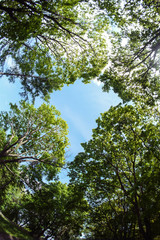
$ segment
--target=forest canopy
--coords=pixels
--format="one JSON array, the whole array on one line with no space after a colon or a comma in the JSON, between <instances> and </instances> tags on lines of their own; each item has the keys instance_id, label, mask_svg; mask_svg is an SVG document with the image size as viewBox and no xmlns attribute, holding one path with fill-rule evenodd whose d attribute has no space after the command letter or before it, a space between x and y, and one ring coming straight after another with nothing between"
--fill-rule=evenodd
<instances>
[{"instance_id":1,"label":"forest canopy","mask_svg":"<svg viewBox=\"0 0 160 240\"><path fill-rule=\"evenodd\" d=\"M22 227L27 233L28 239L38 239L71 240L75 239L98 240L158 240L160 236L160 193L159 189L160 183L160 120L159 104L160 90L160 0L64 0L60 1L30 0L0 0L0 76L11 82L20 81L22 89L21 95L22 99L19 103L10 103L10 110L0 111L0 217L5 216L5 222L12 222L18 227ZM97 127L93 129L91 139L82 145L83 151L77 154L73 160L68 162L67 155L69 144L67 123L62 119L59 111L49 103L49 98L52 92L77 81L88 83L96 79L100 81L104 92L115 91L123 102L116 106L112 106L107 110L96 120ZM69 173L69 182L65 183L61 182L59 178L60 171L66 169ZM43 103L38 107L33 104L37 97L43 97ZM4 230L4 225L0 224L0 233L9 233L9 229ZM11 237L15 237L10 231Z\"/></svg>"},{"instance_id":2,"label":"forest canopy","mask_svg":"<svg viewBox=\"0 0 160 240\"><path fill-rule=\"evenodd\" d=\"M1 63L1 76L7 76L11 82L19 78L23 87L22 96L27 97L29 92L33 98L39 95L46 97L54 90L58 90L65 84L70 84L79 79L87 82L99 76L99 80L104 83L103 90L108 91L112 88L125 101L132 99L138 99L140 95L149 97L151 103L159 97L159 51L160 47L159 40L160 33L159 24L159 1L135 1L106 1L56 1L54 3L51 1L13 1L0 1L1 21L0 27ZM9 58L12 64L5 64Z\"/></svg>"},{"instance_id":3,"label":"forest canopy","mask_svg":"<svg viewBox=\"0 0 160 240\"><path fill-rule=\"evenodd\" d=\"M81 77L83 81L87 82L95 77L97 77L101 70L107 62L106 57L107 53L105 40L102 35L103 29L107 29L108 24L102 21L103 18L97 13L93 13L93 9L86 2L76 1L51 1L14 1L0 1L1 20L0 25L1 72L1 76L8 76L10 81L14 81L18 78L21 82L23 89L22 96L27 97L29 92L33 98L40 95L44 97L48 96L53 90L59 90L65 84L70 84ZM8 57L12 63L6 65Z\"/></svg>"},{"instance_id":4,"label":"forest canopy","mask_svg":"<svg viewBox=\"0 0 160 240\"><path fill-rule=\"evenodd\" d=\"M108 112L101 114L101 117L97 119L97 128L93 130L92 139L87 143L83 143L84 152L79 153L70 165L70 170L71 182L76 183L78 187L84 189L84 194L90 205L89 215L87 224L93 239L152 239L160 233L157 227L159 216L157 209L159 209L159 170L160 151L159 147L160 137L159 113L143 106L119 105L120 106L110 108Z\"/></svg>"}]
</instances>

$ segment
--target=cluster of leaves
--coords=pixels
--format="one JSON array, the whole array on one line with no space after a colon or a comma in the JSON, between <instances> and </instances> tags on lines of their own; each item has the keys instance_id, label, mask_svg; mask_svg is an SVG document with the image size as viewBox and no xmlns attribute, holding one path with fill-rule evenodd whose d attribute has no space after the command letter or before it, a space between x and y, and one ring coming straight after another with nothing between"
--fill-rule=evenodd
<instances>
[{"instance_id":1,"label":"cluster of leaves","mask_svg":"<svg viewBox=\"0 0 160 240\"><path fill-rule=\"evenodd\" d=\"M10 179L14 178L16 179L17 177L24 181L25 184L29 184L33 189L34 183L42 182L44 177L48 180L52 180L64 164L65 157L64 156L66 149L68 145L67 132L67 126L65 121L61 119L60 114L55 108L56 107L43 104L37 109L34 106L22 101L19 108L15 103L15 105L11 104L11 112L3 112L0 114L1 132L1 141L0 162L2 174L4 181L10 182ZM5 177L5 174L10 174L9 178Z\"/></svg>"},{"instance_id":2,"label":"cluster of leaves","mask_svg":"<svg viewBox=\"0 0 160 240\"><path fill-rule=\"evenodd\" d=\"M88 208L87 202L83 197L82 193L76 189L73 185L69 187L57 181L57 174L65 164L65 153L68 146L68 140L66 136L68 132L66 122L61 119L59 111L56 110L54 106L43 104L37 109L31 104L31 105L22 100L19 105L14 104L10 104L10 112L1 112L0 117L1 128L0 149L0 175L1 179L0 188L0 211L13 222L27 229L34 238L39 238L44 235L46 239L52 238L63 239L75 239L80 235L87 212Z\"/></svg>"},{"instance_id":3,"label":"cluster of leaves","mask_svg":"<svg viewBox=\"0 0 160 240\"><path fill-rule=\"evenodd\" d=\"M108 91L112 88L125 101L132 99L141 101L144 97L148 99L148 103L152 103L159 98L159 64L160 38L159 19L160 7L158 1L145 0L121 1L117 0L89 1L55 1L54 4L50 1L38 0L40 1L25 1L21 0L7 1L4 0L0 2L0 9L2 17L0 22L1 76L8 76L10 81L15 81L18 77L22 84L23 91L22 96L27 97L29 92L33 98L40 95L47 99L52 91L60 89L65 84L69 84L73 83L78 79L82 79L85 83L99 76L99 80L104 83L103 90ZM111 39L109 53L105 36L106 30ZM12 59L12 64L6 69L7 58Z\"/></svg>"},{"instance_id":4,"label":"cluster of leaves","mask_svg":"<svg viewBox=\"0 0 160 240\"><path fill-rule=\"evenodd\" d=\"M47 1L42 0L38 1L31 1L16 0L12 1L0 1L0 10L2 17L0 23L0 34L1 76L8 76L10 81L15 81L16 78L19 78L22 84L23 90L22 96L27 97L29 92L33 98L40 95L47 98L53 90L61 89L62 85L72 83L79 78L87 82L100 74L100 70L106 65L106 57L107 51L105 45L105 41L101 35L104 28L107 29L108 25L106 21L101 21L101 17L97 14L93 14L93 10L89 6L89 5L78 0L72 1L69 0L61 1ZM6 69L4 67L8 57L12 60L12 64ZM97 24L98 20L101 24Z\"/></svg>"},{"instance_id":5,"label":"cluster of leaves","mask_svg":"<svg viewBox=\"0 0 160 240\"><path fill-rule=\"evenodd\" d=\"M111 107L109 111L101 115L97 122L97 128L93 130L93 135L91 140L87 143L82 144L84 152L78 154L70 166L71 172L70 171L71 180L84 190L85 195L89 202L90 206L90 212L88 222L93 239L152 239L159 234L158 222L160 209L159 200L160 195L159 188L160 183L159 180L160 169L159 165L160 155L159 143L160 139L160 135L159 112L143 106L132 106L128 105L124 106L120 105L116 107Z\"/></svg>"},{"instance_id":6,"label":"cluster of leaves","mask_svg":"<svg viewBox=\"0 0 160 240\"><path fill-rule=\"evenodd\" d=\"M45 236L45 239L55 238L60 240L65 239L76 239L80 232L83 227L83 223L87 213L88 208L86 200L83 199L83 195L74 188L74 186L69 187L65 184L61 184L63 183L56 181L48 184L44 182L38 191L34 193L30 193L26 194L24 191L20 193L16 191L9 192L10 198L12 198L12 202L8 199L3 206L3 213L9 217L9 219L22 226L29 230L31 234L34 238L38 239L42 236Z\"/></svg>"},{"instance_id":7,"label":"cluster of leaves","mask_svg":"<svg viewBox=\"0 0 160 240\"><path fill-rule=\"evenodd\" d=\"M73 162L69 164L71 181L69 185L60 183L57 179L57 174L65 164L65 152L68 145L67 132L67 126L54 106L42 104L38 109L22 100L19 105L11 104L9 112L0 112L0 197L1 211L12 221L26 228L36 238L43 236L47 239L79 239L81 232L85 235L86 239L127 240L143 239L150 240L154 239L160 235L159 226L160 208L159 199L160 195L159 188L160 182L159 178L160 170L159 164L160 154L159 144L160 138L159 109L156 105L159 99L159 79L160 33L159 22L160 2L151 0L92 0L64 0L60 1L28 0L0 0L0 11L1 15L0 26L0 75L8 77L13 83L18 77L22 84L23 91L22 96L27 97L29 92L33 99L40 95L47 100L50 93L61 88L65 84L70 84L81 78L86 83L96 77L104 83L103 90L108 91L112 88L121 98L125 102L132 100L134 105L120 105L112 107L97 120L97 128L93 130L92 139L87 143L82 144L84 151L78 154ZM108 36L106 41L106 32Z\"/></svg>"},{"instance_id":8,"label":"cluster of leaves","mask_svg":"<svg viewBox=\"0 0 160 240\"><path fill-rule=\"evenodd\" d=\"M104 10L104 14L108 14L111 19L111 23L113 24L113 29L110 35L112 48L111 49L109 60L109 64L104 73L99 78L104 84L103 90L108 91L112 88L125 102L131 99L141 101L145 98L147 98L149 104L153 104L155 100L159 99L159 92L160 86L159 72L160 40L160 30L159 25L160 21L159 17L160 11L160 6L159 1L146 0L120 1L114 0L112 1L104 0L102 1L97 1L100 8Z\"/></svg>"}]
</instances>

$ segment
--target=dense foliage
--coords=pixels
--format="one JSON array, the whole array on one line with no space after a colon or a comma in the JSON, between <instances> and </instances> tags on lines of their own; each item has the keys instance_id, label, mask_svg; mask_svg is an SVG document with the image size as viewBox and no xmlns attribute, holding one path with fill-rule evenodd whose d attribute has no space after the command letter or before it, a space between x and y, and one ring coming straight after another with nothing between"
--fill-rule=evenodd
<instances>
[{"instance_id":1,"label":"dense foliage","mask_svg":"<svg viewBox=\"0 0 160 240\"><path fill-rule=\"evenodd\" d=\"M79 192L77 192L74 186L70 187L57 181L48 184L44 183L34 194L30 193L26 194L24 191L21 195L17 193L11 194L12 202L8 201L4 204L3 213L9 217L13 221L20 224L31 232L31 235L35 237L36 239L42 236L45 236L45 239L77 239L83 227L83 223L88 209L86 200L83 199L83 195Z\"/></svg>"},{"instance_id":2,"label":"dense foliage","mask_svg":"<svg viewBox=\"0 0 160 240\"><path fill-rule=\"evenodd\" d=\"M1 139L0 144L0 167L1 165L0 173L2 180L0 184L0 191L6 191L14 184L18 185L22 183L26 187L28 187L34 190L43 182L45 177L48 180L52 180L64 164L65 156L65 150L68 145L67 132L67 126L64 120L59 117L60 113L56 110L54 106L43 104L37 109L34 106L22 101L19 106L11 104L11 112L1 112L0 117L1 121L0 126ZM4 197L2 193L0 197Z\"/></svg>"},{"instance_id":3,"label":"dense foliage","mask_svg":"<svg viewBox=\"0 0 160 240\"><path fill-rule=\"evenodd\" d=\"M121 105L116 107L111 107L109 111L103 114L97 121L97 128L93 130L93 134L92 138L88 143L82 144L84 152L78 154L70 166L72 182L76 183L78 187L84 189L84 193L90 204L90 214L88 219L93 239L152 239L160 233L158 227L160 207L158 198L160 197L159 187L160 183L159 181L160 167L159 163L160 157L159 143L160 139L160 132L159 115L157 112L143 106L133 106L127 105L122 107Z\"/></svg>"},{"instance_id":4,"label":"dense foliage","mask_svg":"<svg viewBox=\"0 0 160 240\"><path fill-rule=\"evenodd\" d=\"M0 0L0 7L1 18L0 23L0 54L1 58L0 62L1 72L1 76L8 76L10 81L14 81L18 78L22 82L23 90L22 96L27 97L29 92L33 98L40 95L46 97L54 90L61 89L62 85L72 83L79 78L87 82L97 76L106 63L106 55L105 42L101 35L103 28L107 29L108 25L102 21L98 13L94 15L92 10L87 3L82 3L78 0L72 1L68 0L60 1L46 1L42 0L38 1L22 0L6 1ZM7 62L11 63L6 65Z\"/></svg>"},{"instance_id":5,"label":"dense foliage","mask_svg":"<svg viewBox=\"0 0 160 240\"><path fill-rule=\"evenodd\" d=\"M70 184L61 183L58 179L58 175L63 166L67 167L65 153L68 146L67 125L56 108L47 104L43 104L37 108L28 102L22 101L18 104L10 103L10 112L0 112L0 213L3 217L0 226L0 231L5 229L3 225L9 226L9 220L5 220L4 215L13 222L29 231L32 238L39 239L43 235L44 239L67 240L83 238L93 240L157 240L160 236L160 199L160 167L159 163L160 157L160 115L159 111L160 81L159 75L160 55L160 2L156 0L54 0L0 0L0 76L8 78L11 83L20 80L23 91L21 95L27 99L30 93L33 101L38 95L48 101L50 93L54 90L60 90L64 84L73 84L77 79L87 83L96 78L102 82L104 91L114 90L125 103L111 108L97 119L97 128L93 130L92 139L82 144L84 151L78 154L69 165Z\"/></svg>"},{"instance_id":6,"label":"dense foliage","mask_svg":"<svg viewBox=\"0 0 160 240\"><path fill-rule=\"evenodd\" d=\"M112 1L105 0L101 1L97 1L100 8L104 10L104 14L110 17L114 27L110 36L111 38L112 46L109 61L110 63L100 78L100 79L104 84L104 90L114 89L125 102L131 99L142 101L144 97L148 99L149 104L153 103L155 99L159 99L159 94L160 84L159 73L160 41L160 30L159 25L160 21L159 17L160 13L160 1L144 0L119 1L115 0Z\"/></svg>"}]
</instances>

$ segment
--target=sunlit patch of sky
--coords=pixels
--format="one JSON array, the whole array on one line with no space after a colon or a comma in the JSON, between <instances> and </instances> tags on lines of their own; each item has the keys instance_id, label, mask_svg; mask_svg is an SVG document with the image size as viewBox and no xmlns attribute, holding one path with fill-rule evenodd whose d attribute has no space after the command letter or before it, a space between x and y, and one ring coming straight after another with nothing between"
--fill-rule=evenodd
<instances>
[{"instance_id":1,"label":"sunlit patch of sky","mask_svg":"<svg viewBox=\"0 0 160 240\"><path fill-rule=\"evenodd\" d=\"M54 92L51 96L51 104L55 105L58 110L60 110L63 119L67 122L69 129L69 138L71 145L68 152L68 156L67 161L72 161L77 153L83 150L80 144L87 141L92 137L92 129L96 127L96 123L95 121L100 115L102 113L108 110L112 106L117 105L120 101L116 94L111 91L108 93L102 91L102 84L98 85L95 81L89 84L84 84L80 81L78 81L73 84L74 85L66 86L59 92ZM68 178L66 176L68 171L64 170L61 175L61 180L64 181Z\"/></svg>"},{"instance_id":2,"label":"sunlit patch of sky","mask_svg":"<svg viewBox=\"0 0 160 240\"><path fill-rule=\"evenodd\" d=\"M108 110L112 106L117 105L120 101L116 94L112 92L107 93L102 91L102 84L96 81L93 81L89 84L85 84L80 81L76 81L73 85L66 86L60 91L53 92L51 95L50 104L54 105L61 113L62 118L67 122L69 129L69 135L68 135L70 143L71 144L67 153L67 161L72 161L77 153L83 150L80 144L87 141L92 137L92 129L96 127L96 123L95 121L100 115L102 113ZM1 95L0 107L1 111L9 110L9 102L18 103L21 99L19 93L21 90L21 86L19 82L14 83L9 83L7 79L4 77L0 79L0 97ZM60 178L63 182L68 181L67 174L67 170L63 170L60 176ZM40 106L44 100L37 98L35 102L36 107Z\"/></svg>"}]
</instances>

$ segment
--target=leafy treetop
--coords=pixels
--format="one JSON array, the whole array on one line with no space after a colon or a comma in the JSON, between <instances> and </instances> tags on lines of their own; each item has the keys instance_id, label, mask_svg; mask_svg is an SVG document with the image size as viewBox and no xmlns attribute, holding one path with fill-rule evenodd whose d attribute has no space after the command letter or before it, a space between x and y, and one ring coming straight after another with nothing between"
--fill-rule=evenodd
<instances>
[{"instance_id":1,"label":"leafy treetop","mask_svg":"<svg viewBox=\"0 0 160 240\"><path fill-rule=\"evenodd\" d=\"M138 236L142 239L152 239L160 233L156 228L159 216L157 209L160 209L159 203L157 200L159 197L159 175L160 171L159 164L160 157L159 146L160 137L159 112L154 109L149 108L145 106L133 106L129 105L123 106L120 105L116 107L112 107L97 120L97 128L93 130L93 135L91 140L87 143L82 144L84 151L78 154L70 165L70 170L71 182L77 185L77 187L83 189L84 193L90 204L90 216L88 219L89 228L97 240L98 234L101 239L131 239L139 239Z\"/></svg>"},{"instance_id":2,"label":"leafy treetop","mask_svg":"<svg viewBox=\"0 0 160 240\"><path fill-rule=\"evenodd\" d=\"M159 82L160 84L159 73L160 37L160 30L159 26L160 20L159 16L160 12L160 5L159 1L145 0L136 0L127 1L129 0L122 1L114 0L110 1L106 0L100 1L95 1L99 8L104 11L104 18L107 14L109 16L112 27L112 32L110 33L111 45L109 60L110 64L106 68L104 72L99 78L104 84L104 90L109 91L111 87L125 101L132 99L137 100L141 99L142 102L145 99L148 103L152 103L159 98Z\"/></svg>"},{"instance_id":3,"label":"leafy treetop","mask_svg":"<svg viewBox=\"0 0 160 240\"><path fill-rule=\"evenodd\" d=\"M24 90L22 95L26 97L29 92L33 98L39 95L44 97L54 90L61 89L62 85L72 83L77 79L81 79L85 81L92 79L98 75L103 67L106 63L106 41L102 38L103 29L107 29L108 25L98 12L94 12L87 3L77 0L72 1L68 0L60 1L46 1L42 0L36 1L10 0L0 2L0 11L1 13L0 28L1 73L0 71L1 76L8 76L10 81L15 81L16 77L20 79ZM6 68L6 64L8 59L12 60L12 64Z\"/></svg>"},{"instance_id":4,"label":"leafy treetop","mask_svg":"<svg viewBox=\"0 0 160 240\"><path fill-rule=\"evenodd\" d=\"M24 181L24 183L32 184L36 186L36 183L43 181L45 177L49 180L53 180L52 179L65 163L65 152L68 145L68 140L66 136L68 132L66 122L60 118L60 113L54 108L56 107L43 104L37 109L33 106L21 100L19 108L16 104L11 104L11 112L1 112L0 116L1 132L0 130L2 136L0 146L0 164L4 170L9 172L11 176L17 175L18 179ZM18 169L15 172L14 168Z\"/></svg>"}]
</instances>

